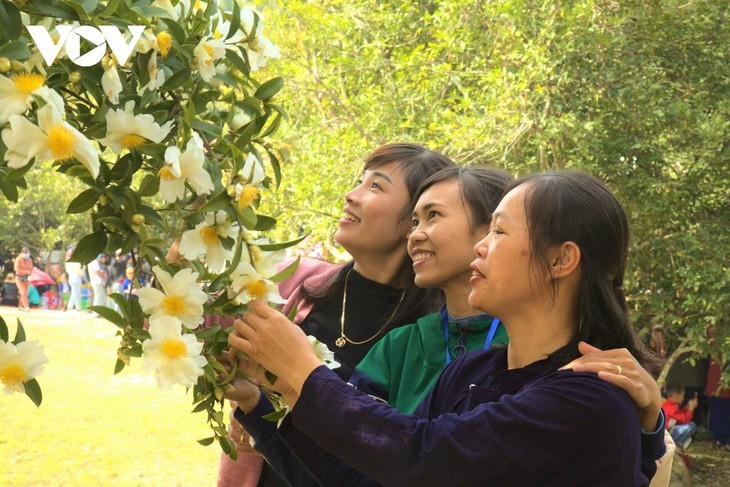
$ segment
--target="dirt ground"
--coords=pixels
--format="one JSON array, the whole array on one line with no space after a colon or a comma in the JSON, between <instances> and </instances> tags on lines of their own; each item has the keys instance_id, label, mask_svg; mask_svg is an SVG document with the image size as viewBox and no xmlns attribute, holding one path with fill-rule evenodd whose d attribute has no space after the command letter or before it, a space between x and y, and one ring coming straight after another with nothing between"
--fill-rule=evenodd
<instances>
[{"instance_id":1,"label":"dirt ground","mask_svg":"<svg viewBox=\"0 0 730 487\"><path fill-rule=\"evenodd\" d=\"M692 443L687 450L694 467L689 473L691 483L682 482L682 470L674 467L671 487L689 486L696 487L730 487L730 451L726 450L715 445L709 433L700 431L696 434ZM675 456L675 461L679 459Z\"/></svg>"}]
</instances>

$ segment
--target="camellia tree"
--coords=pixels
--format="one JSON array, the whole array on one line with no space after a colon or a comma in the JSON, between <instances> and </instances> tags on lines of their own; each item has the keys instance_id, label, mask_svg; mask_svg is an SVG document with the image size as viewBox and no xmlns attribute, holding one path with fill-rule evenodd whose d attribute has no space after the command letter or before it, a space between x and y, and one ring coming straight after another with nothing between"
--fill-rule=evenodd
<instances>
[{"instance_id":1,"label":"camellia tree","mask_svg":"<svg viewBox=\"0 0 730 487\"><path fill-rule=\"evenodd\" d=\"M295 263L278 273L277 265L285 248L298 242L270 243L264 235L277 221L257 211L262 193L280 184L282 154L272 137L287 114L275 100L284 79L263 74L267 59L280 56L277 49L263 34L262 17L249 6L234 0L220 8L216 1L162 0L0 0L0 192L13 202L27 189L27 173L34 170L55 171L61 186L68 177L85 185L66 208L69 214L89 214L92 230L76 244L71 261L84 262L117 250L131 254L139 275L144 261L149 262L157 285L137 290L138 300L112 295L120 311L98 306L92 309L118 327L121 340L114 372L121 371L132 357L143 357L145 367L156 371L157 382L164 389L178 383L192 389L195 411L206 411L214 435L199 442L207 445L217 441L229 456L237 452L227 437L223 417L223 392L233 373L217 361L226 346L227 333L220 323L242 312L251 298L280 302L276 284L294 271ZM38 369L17 371L11 376L40 401L40 388L31 381ZM14 343L19 354L24 336L21 330ZM0 337L7 347L7 329Z\"/></svg>"}]
</instances>

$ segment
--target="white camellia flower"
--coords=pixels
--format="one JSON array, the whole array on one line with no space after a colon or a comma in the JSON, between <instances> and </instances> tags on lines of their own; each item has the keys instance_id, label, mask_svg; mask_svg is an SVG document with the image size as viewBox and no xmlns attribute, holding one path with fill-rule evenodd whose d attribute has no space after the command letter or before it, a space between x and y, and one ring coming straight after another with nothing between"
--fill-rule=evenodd
<instances>
[{"instance_id":1,"label":"white camellia flower","mask_svg":"<svg viewBox=\"0 0 730 487\"><path fill-rule=\"evenodd\" d=\"M188 388L193 386L204 373L203 367L207 364L206 358L201 355L203 345L193 333L182 334L182 324L179 319L168 316L162 316L154 318L150 318L149 331L151 337L142 343L143 355L143 367L147 370L154 370L159 388L168 389L179 383Z\"/></svg>"},{"instance_id":2,"label":"white camellia flower","mask_svg":"<svg viewBox=\"0 0 730 487\"><path fill-rule=\"evenodd\" d=\"M211 36L207 36L202 38L198 45L193 50L194 58L202 79L208 83L216 73L216 66L214 61L221 59L225 56L226 46L222 39L215 39Z\"/></svg>"},{"instance_id":3,"label":"white camellia flower","mask_svg":"<svg viewBox=\"0 0 730 487\"><path fill-rule=\"evenodd\" d=\"M207 300L207 294L197 285L198 274L190 269L184 269L179 271L173 276L158 266L154 266L153 271L164 291L149 287L145 287L137 290L140 306L145 313L149 314L151 319L163 316L168 316L180 319L185 326L193 328L204 322L203 305Z\"/></svg>"},{"instance_id":4,"label":"white camellia flower","mask_svg":"<svg viewBox=\"0 0 730 487\"><path fill-rule=\"evenodd\" d=\"M341 364L335 360L334 353L328 349L327 345L321 342L313 336L309 335L307 337L312 345L316 356L325 363L326 366L331 369L339 368Z\"/></svg>"},{"instance_id":5,"label":"white camellia flower","mask_svg":"<svg viewBox=\"0 0 730 487\"><path fill-rule=\"evenodd\" d=\"M263 36L263 19L261 15L253 10L248 4L241 9L241 26L246 32L250 34L254 25L254 15L259 17L255 37L250 41L245 44L252 73L266 65L266 58L276 58L281 57L278 48L269 40Z\"/></svg>"},{"instance_id":6,"label":"white camellia flower","mask_svg":"<svg viewBox=\"0 0 730 487\"><path fill-rule=\"evenodd\" d=\"M166 78L164 70L158 68L157 59L157 50L154 50L148 62L148 68L149 82L140 88L139 93L143 95L146 90L154 91L161 87L164 83Z\"/></svg>"},{"instance_id":7,"label":"white camellia flower","mask_svg":"<svg viewBox=\"0 0 730 487\"><path fill-rule=\"evenodd\" d=\"M38 127L22 116L14 115L10 118L10 128L4 129L1 136L7 150L4 157L9 167L18 168L26 166L33 157L38 163L50 160L59 161L65 161L71 159L76 159L84 165L94 178L98 177L99 169L98 151L84 135L69 124L63 120L55 105L47 104L37 111Z\"/></svg>"},{"instance_id":8,"label":"white camellia flower","mask_svg":"<svg viewBox=\"0 0 730 487\"><path fill-rule=\"evenodd\" d=\"M282 304L286 301L280 297L277 284L263 277L250 263L242 261L231 274L232 283L228 290L228 296L236 304L247 303L252 300L266 300L269 302L277 304Z\"/></svg>"},{"instance_id":9,"label":"white camellia flower","mask_svg":"<svg viewBox=\"0 0 730 487\"><path fill-rule=\"evenodd\" d=\"M262 251L259 246L260 245L270 244L271 242L264 238L253 240L249 246L250 250L249 260L260 275L271 276L277 274L277 266L286 259L286 252L284 249L272 251Z\"/></svg>"},{"instance_id":10,"label":"white camellia flower","mask_svg":"<svg viewBox=\"0 0 730 487\"><path fill-rule=\"evenodd\" d=\"M255 185L261 183L265 177L265 171L262 163L255 154L251 152L247 156L242 169L241 173L247 180L249 184Z\"/></svg>"},{"instance_id":11,"label":"white camellia flower","mask_svg":"<svg viewBox=\"0 0 730 487\"><path fill-rule=\"evenodd\" d=\"M27 109L31 108L35 96L39 96L48 103L54 105L61 114L64 110L64 103L62 98L56 91L51 89L44 85L45 80L45 76L39 74L29 73L19 73L10 78L0 75L0 125L4 125L9 120L12 115L22 115Z\"/></svg>"},{"instance_id":12,"label":"white camellia flower","mask_svg":"<svg viewBox=\"0 0 730 487\"><path fill-rule=\"evenodd\" d=\"M161 8L166 10L171 19L178 21L180 18L182 13L183 3L178 1L177 5L173 5L171 0L156 0L149 6Z\"/></svg>"},{"instance_id":13,"label":"white camellia flower","mask_svg":"<svg viewBox=\"0 0 730 487\"><path fill-rule=\"evenodd\" d=\"M230 129L233 133L250 122L253 119L251 115L244 111L234 107L234 115L231 120L230 125Z\"/></svg>"},{"instance_id":14,"label":"white camellia flower","mask_svg":"<svg viewBox=\"0 0 730 487\"><path fill-rule=\"evenodd\" d=\"M211 212L205 214L204 222L199 223L194 229L183 232L179 245L179 251L186 258L190 260L197 259L200 255L205 255L205 264L212 272L219 273L225 270L226 261L232 259L232 251L226 250L222 244L222 239L228 238L232 232L232 223L228 221L228 215L222 210L215 213Z\"/></svg>"},{"instance_id":15,"label":"white camellia flower","mask_svg":"<svg viewBox=\"0 0 730 487\"><path fill-rule=\"evenodd\" d=\"M169 121L161 126L155 122L153 116L148 114L134 115L134 101L129 100L126 104L124 109L109 110L106 114L107 132L104 138L99 139L100 143L111 148L115 153L119 154L125 149L132 149L144 143L148 140L157 143L161 142L170 132L173 122Z\"/></svg>"},{"instance_id":16,"label":"white camellia flower","mask_svg":"<svg viewBox=\"0 0 730 487\"><path fill-rule=\"evenodd\" d=\"M119 75L116 62L107 63L102 63L105 71L101 78L102 88L109 101L114 104L118 104L119 100L118 96L121 92L123 88Z\"/></svg>"},{"instance_id":17,"label":"white camellia flower","mask_svg":"<svg viewBox=\"0 0 730 487\"><path fill-rule=\"evenodd\" d=\"M186 180L190 183L196 193L202 195L212 193L214 186L210 174L203 168L204 160L203 142L199 135L193 131L192 137L188 142L184 153L177 147L171 146L166 149L165 156L165 166L159 171L160 181L160 193L166 201L173 202L184 197Z\"/></svg>"},{"instance_id":18,"label":"white camellia flower","mask_svg":"<svg viewBox=\"0 0 730 487\"><path fill-rule=\"evenodd\" d=\"M43 365L49 361L43 353L43 347L38 345L38 340L27 341L19 343L16 345L0 340L0 382L4 387L4 391L9 394L13 392L25 393L25 388L24 384L38 376L43 370Z\"/></svg>"}]
</instances>

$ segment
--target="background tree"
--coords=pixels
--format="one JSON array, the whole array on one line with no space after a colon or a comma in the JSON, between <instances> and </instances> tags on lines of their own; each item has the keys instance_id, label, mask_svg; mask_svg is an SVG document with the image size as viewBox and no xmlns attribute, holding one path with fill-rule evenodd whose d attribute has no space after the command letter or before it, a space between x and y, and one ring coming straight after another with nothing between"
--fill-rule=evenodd
<instances>
[{"instance_id":1,"label":"background tree","mask_svg":"<svg viewBox=\"0 0 730 487\"><path fill-rule=\"evenodd\" d=\"M330 256L340 254L329 235L341 210L342 195L358 176L362 156L381 142L404 139L417 140L443 151L462 164L488 163L518 174L554 168L581 167L598 175L609 183L630 211L634 236L626 282L633 317L638 329L648 330L653 323L665 325L675 355L689 349L698 355L730 353L730 272L730 244L725 222L730 221L730 105L730 79L727 74L730 39L727 2L582 0L571 2L532 0L391 2L327 0L320 2L292 1L280 4L266 3L265 14L278 18L270 34L286 55L277 63L290 88L279 99L288 106L293 118L284 131L292 157L286 171L293 176L283 183L271 211L302 222L299 230L311 233L311 242L324 241ZM712 345L706 338L710 326L716 331ZM279 229L283 237L297 228L290 226Z\"/></svg>"}]
</instances>

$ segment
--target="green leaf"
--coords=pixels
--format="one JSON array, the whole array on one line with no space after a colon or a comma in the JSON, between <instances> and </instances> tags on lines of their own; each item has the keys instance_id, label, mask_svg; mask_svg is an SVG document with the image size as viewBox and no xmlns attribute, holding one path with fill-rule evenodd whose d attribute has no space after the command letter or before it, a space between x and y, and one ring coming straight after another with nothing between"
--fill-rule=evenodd
<instances>
[{"instance_id":1,"label":"green leaf","mask_svg":"<svg viewBox=\"0 0 730 487\"><path fill-rule=\"evenodd\" d=\"M100 194L98 189L94 188L90 188L82 192L75 198L72 201L69 205L66 211L67 214L73 214L84 213L93 207L99 199Z\"/></svg>"},{"instance_id":2,"label":"green leaf","mask_svg":"<svg viewBox=\"0 0 730 487\"><path fill-rule=\"evenodd\" d=\"M117 304L122 312L125 321L132 321L129 302L122 293L112 293L107 296L111 299Z\"/></svg>"},{"instance_id":3,"label":"green leaf","mask_svg":"<svg viewBox=\"0 0 730 487\"><path fill-rule=\"evenodd\" d=\"M34 2L34 6L41 12L47 15L60 18L66 20L81 20L76 11L71 7L62 3L55 5L48 4L47 2Z\"/></svg>"},{"instance_id":4,"label":"green leaf","mask_svg":"<svg viewBox=\"0 0 730 487\"><path fill-rule=\"evenodd\" d=\"M284 85L284 77L277 77L269 80L262 84L256 91L254 95L258 99L263 101L267 100L272 97L281 90Z\"/></svg>"},{"instance_id":5,"label":"green leaf","mask_svg":"<svg viewBox=\"0 0 730 487\"><path fill-rule=\"evenodd\" d=\"M284 249L291 247L296 245L305 239L308 236L306 235L290 241L279 243L268 244L264 244L258 245L261 250L266 251L272 251Z\"/></svg>"},{"instance_id":6,"label":"green leaf","mask_svg":"<svg viewBox=\"0 0 730 487\"><path fill-rule=\"evenodd\" d=\"M123 253L131 253L135 248L138 244L140 239L138 233L129 233L121 249Z\"/></svg>"},{"instance_id":7,"label":"green leaf","mask_svg":"<svg viewBox=\"0 0 730 487\"><path fill-rule=\"evenodd\" d=\"M232 65L242 73L247 74L250 70L244 60L232 50L226 50L225 56L227 60L231 62Z\"/></svg>"},{"instance_id":8,"label":"green leaf","mask_svg":"<svg viewBox=\"0 0 730 487\"><path fill-rule=\"evenodd\" d=\"M152 174L147 174L143 179L141 183L137 192L141 196L146 196L150 197L156 195L159 191L159 187L160 183L158 178Z\"/></svg>"},{"instance_id":9,"label":"green leaf","mask_svg":"<svg viewBox=\"0 0 730 487\"><path fill-rule=\"evenodd\" d=\"M294 305L287 315L287 319L289 319L289 321L294 321L295 318L297 314L298 310L299 301L295 301Z\"/></svg>"},{"instance_id":10,"label":"green leaf","mask_svg":"<svg viewBox=\"0 0 730 487\"><path fill-rule=\"evenodd\" d=\"M13 41L0 48L0 57L6 57L12 59L23 61L29 58L31 54L29 49L27 43L20 41Z\"/></svg>"},{"instance_id":11,"label":"green leaf","mask_svg":"<svg viewBox=\"0 0 730 487\"><path fill-rule=\"evenodd\" d=\"M159 213L152 208L146 205L140 205L137 211L141 214L145 216L145 223L153 225L161 230L165 230L165 225Z\"/></svg>"},{"instance_id":12,"label":"green leaf","mask_svg":"<svg viewBox=\"0 0 730 487\"><path fill-rule=\"evenodd\" d=\"M4 38L12 40L18 39L21 33L22 23L19 10L12 2L0 1L0 33L0 39ZM3 56L2 51L0 49L0 56ZM14 59L18 59L10 56L5 56Z\"/></svg>"},{"instance_id":13,"label":"green leaf","mask_svg":"<svg viewBox=\"0 0 730 487\"><path fill-rule=\"evenodd\" d=\"M171 91L183 86L184 83L190 79L191 75L191 70L189 67L185 67L179 71L175 73L162 84L161 90L166 91Z\"/></svg>"},{"instance_id":14,"label":"green leaf","mask_svg":"<svg viewBox=\"0 0 730 487\"><path fill-rule=\"evenodd\" d=\"M104 18L108 17L112 15L118 10L119 6L121 0L110 0L106 6L106 7L100 16L100 17Z\"/></svg>"},{"instance_id":15,"label":"green leaf","mask_svg":"<svg viewBox=\"0 0 730 487\"><path fill-rule=\"evenodd\" d=\"M277 283L282 281L293 275L298 267L300 261L300 257L296 257L298 258L288 266L279 272L275 275L269 278L272 282Z\"/></svg>"},{"instance_id":16,"label":"green leaf","mask_svg":"<svg viewBox=\"0 0 730 487\"><path fill-rule=\"evenodd\" d=\"M19 318L17 320L17 328L15 337L12 343L16 345L26 340L26 336L25 331Z\"/></svg>"},{"instance_id":17,"label":"green leaf","mask_svg":"<svg viewBox=\"0 0 730 487\"><path fill-rule=\"evenodd\" d=\"M68 260L85 264L95 259L98 255L104 251L107 243L107 235L103 232L94 232L96 233L89 234L80 239L72 255Z\"/></svg>"},{"instance_id":18,"label":"green leaf","mask_svg":"<svg viewBox=\"0 0 730 487\"><path fill-rule=\"evenodd\" d=\"M97 218L96 222L102 224L109 229L117 230L122 233L126 233L130 232L130 227L125 221L118 217L112 216L105 217Z\"/></svg>"},{"instance_id":19,"label":"green leaf","mask_svg":"<svg viewBox=\"0 0 730 487\"><path fill-rule=\"evenodd\" d=\"M230 39L240 28L240 8L237 2L233 1L233 10L231 16L231 20L228 34L226 40Z\"/></svg>"},{"instance_id":20,"label":"green leaf","mask_svg":"<svg viewBox=\"0 0 730 487\"><path fill-rule=\"evenodd\" d=\"M16 185L8 181L4 178L0 178L0 190L5 196L9 201L16 202L18 201L18 190Z\"/></svg>"},{"instance_id":21,"label":"green leaf","mask_svg":"<svg viewBox=\"0 0 730 487\"><path fill-rule=\"evenodd\" d=\"M114 371L114 373L115 375L119 373L123 370L126 365L122 360L118 359L117 360L115 364Z\"/></svg>"},{"instance_id":22,"label":"green leaf","mask_svg":"<svg viewBox=\"0 0 730 487\"><path fill-rule=\"evenodd\" d=\"M249 206L240 211L236 206L236 210L240 216L245 227L249 229L254 229L257 224L257 216L254 210Z\"/></svg>"},{"instance_id":23,"label":"green leaf","mask_svg":"<svg viewBox=\"0 0 730 487\"><path fill-rule=\"evenodd\" d=\"M24 383L25 394L32 400L35 405L39 407L42 402L42 392L39 384L36 379L32 379Z\"/></svg>"},{"instance_id":24,"label":"green leaf","mask_svg":"<svg viewBox=\"0 0 730 487\"><path fill-rule=\"evenodd\" d=\"M221 127L217 126L210 123L199 120L194 120L191 124L192 127L200 131L205 132L212 135L217 138L221 136Z\"/></svg>"},{"instance_id":25,"label":"green leaf","mask_svg":"<svg viewBox=\"0 0 730 487\"><path fill-rule=\"evenodd\" d=\"M237 450L235 446L231 440L225 436L221 436L218 438L219 444L222 449L231 459L236 460L237 458Z\"/></svg>"},{"instance_id":26,"label":"green leaf","mask_svg":"<svg viewBox=\"0 0 730 487\"><path fill-rule=\"evenodd\" d=\"M276 422L277 422L285 417L287 413L287 409L283 409L276 411L263 416L263 418L269 421Z\"/></svg>"},{"instance_id":27,"label":"green leaf","mask_svg":"<svg viewBox=\"0 0 730 487\"><path fill-rule=\"evenodd\" d=\"M229 206L231 199L224 190L216 194L209 199L199 210L199 212L211 212L215 211L220 210Z\"/></svg>"},{"instance_id":28,"label":"green leaf","mask_svg":"<svg viewBox=\"0 0 730 487\"><path fill-rule=\"evenodd\" d=\"M0 318L0 340L1 340L7 343L9 339L9 330L6 323L2 317L1 315Z\"/></svg>"},{"instance_id":29,"label":"green leaf","mask_svg":"<svg viewBox=\"0 0 730 487\"><path fill-rule=\"evenodd\" d=\"M257 215L257 219L256 224L254 230L259 231L267 231L272 229L275 227L277 220L271 217L264 215Z\"/></svg>"},{"instance_id":30,"label":"green leaf","mask_svg":"<svg viewBox=\"0 0 730 487\"><path fill-rule=\"evenodd\" d=\"M277 131L281 123L281 119L282 119L281 115L277 113L275 117L267 127L265 131L258 136L264 138L272 134Z\"/></svg>"},{"instance_id":31,"label":"green leaf","mask_svg":"<svg viewBox=\"0 0 730 487\"><path fill-rule=\"evenodd\" d=\"M127 324L122 316L111 308L104 306L90 306L89 309L95 312L108 321L123 329L125 328Z\"/></svg>"},{"instance_id":32,"label":"green leaf","mask_svg":"<svg viewBox=\"0 0 730 487\"><path fill-rule=\"evenodd\" d=\"M208 446L212 444L215 440L215 437L210 437L199 440L198 439L198 443L204 446Z\"/></svg>"},{"instance_id":33,"label":"green leaf","mask_svg":"<svg viewBox=\"0 0 730 487\"><path fill-rule=\"evenodd\" d=\"M267 149L267 153L269 157L270 162L274 171L277 190L280 185L282 177L281 172L280 164L278 159L273 153L273 152Z\"/></svg>"},{"instance_id":34,"label":"green leaf","mask_svg":"<svg viewBox=\"0 0 730 487\"><path fill-rule=\"evenodd\" d=\"M267 370L265 370L264 375L267 380L271 385L275 384L278 378L276 375L271 372Z\"/></svg>"}]
</instances>

